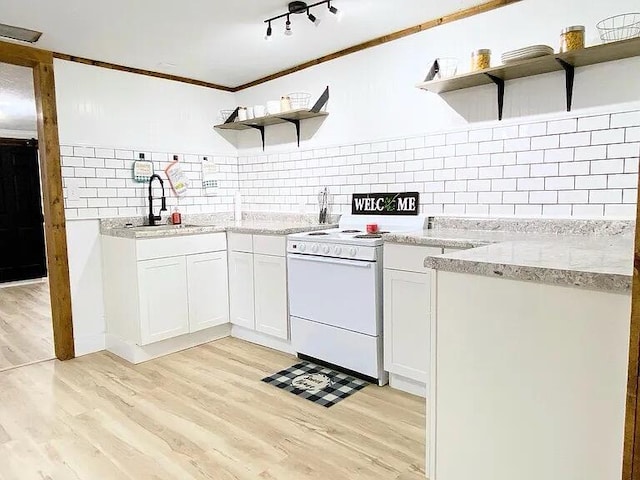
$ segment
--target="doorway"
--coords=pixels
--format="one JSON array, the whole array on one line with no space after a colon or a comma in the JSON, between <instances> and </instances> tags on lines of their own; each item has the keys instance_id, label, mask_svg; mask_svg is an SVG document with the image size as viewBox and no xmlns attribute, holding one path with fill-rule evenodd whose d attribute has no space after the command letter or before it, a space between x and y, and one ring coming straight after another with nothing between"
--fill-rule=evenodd
<instances>
[{"instance_id":1,"label":"doorway","mask_svg":"<svg viewBox=\"0 0 640 480\"><path fill-rule=\"evenodd\" d=\"M0 371L54 358L53 329L45 243L43 204L37 137L36 105L32 72L31 68L0 63L0 252L7 253L0 256Z\"/></svg>"}]
</instances>

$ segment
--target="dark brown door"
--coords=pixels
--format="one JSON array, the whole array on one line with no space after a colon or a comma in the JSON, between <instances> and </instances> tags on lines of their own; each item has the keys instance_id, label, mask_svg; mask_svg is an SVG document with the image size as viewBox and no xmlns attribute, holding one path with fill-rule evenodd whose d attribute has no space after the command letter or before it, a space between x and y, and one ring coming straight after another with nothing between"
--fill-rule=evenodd
<instances>
[{"instance_id":1,"label":"dark brown door","mask_svg":"<svg viewBox=\"0 0 640 480\"><path fill-rule=\"evenodd\" d=\"M0 140L0 283L14 281L41 278L47 276L44 231L37 145L36 141L12 141Z\"/></svg>"}]
</instances>

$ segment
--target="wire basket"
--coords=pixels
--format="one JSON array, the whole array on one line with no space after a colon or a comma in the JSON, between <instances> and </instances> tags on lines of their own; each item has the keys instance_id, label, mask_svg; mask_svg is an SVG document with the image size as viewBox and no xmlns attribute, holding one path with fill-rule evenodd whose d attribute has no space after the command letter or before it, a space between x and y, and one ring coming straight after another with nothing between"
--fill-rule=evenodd
<instances>
[{"instance_id":1,"label":"wire basket","mask_svg":"<svg viewBox=\"0 0 640 480\"><path fill-rule=\"evenodd\" d=\"M459 62L458 58L450 57L442 57L437 59L439 67L439 70L438 74L439 78L446 78L456 76Z\"/></svg>"},{"instance_id":2,"label":"wire basket","mask_svg":"<svg viewBox=\"0 0 640 480\"><path fill-rule=\"evenodd\" d=\"M226 122L233 113L236 110L220 110L219 118L223 123Z\"/></svg>"},{"instance_id":3,"label":"wire basket","mask_svg":"<svg viewBox=\"0 0 640 480\"><path fill-rule=\"evenodd\" d=\"M311 98L311 94L300 92L292 93L287 95L291 101L291 109L306 109L309 107L309 103Z\"/></svg>"},{"instance_id":4,"label":"wire basket","mask_svg":"<svg viewBox=\"0 0 640 480\"><path fill-rule=\"evenodd\" d=\"M602 40L606 43L625 40L633 38L640 37L640 13L628 13L610 17L601 21L596 25Z\"/></svg>"}]
</instances>

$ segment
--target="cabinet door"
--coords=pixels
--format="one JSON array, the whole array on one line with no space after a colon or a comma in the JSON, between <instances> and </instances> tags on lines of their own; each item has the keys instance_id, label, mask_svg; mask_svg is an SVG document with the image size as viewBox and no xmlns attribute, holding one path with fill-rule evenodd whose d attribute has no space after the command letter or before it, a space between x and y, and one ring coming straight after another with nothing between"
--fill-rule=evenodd
<instances>
[{"instance_id":1,"label":"cabinet door","mask_svg":"<svg viewBox=\"0 0 640 480\"><path fill-rule=\"evenodd\" d=\"M254 283L253 254L249 253L233 251L229 253L229 286L230 308L230 323L250 329L255 329L254 302Z\"/></svg>"},{"instance_id":2,"label":"cabinet door","mask_svg":"<svg viewBox=\"0 0 640 480\"><path fill-rule=\"evenodd\" d=\"M421 382L427 382L430 369L430 333L431 283L432 273L418 273L395 270L384 269L384 324L385 370Z\"/></svg>"},{"instance_id":3,"label":"cabinet door","mask_svg":"<svg viewBox=\"0 0 640 480\"><path fill-rule=\"evenodd\" d=\"M141 323L140 327L141 339L140 345L145 345L178 336L189 332L189 320L187 296L187 282L186 261L184 256L137 262L138 264L140 319Z\"/></svg>"},{"instance_id":4,"label":"cabinet door","mask_svg":"<svg viewBox=\"0 0 640 480\"><path fill-rule=\"evenodd\" d=\"M190 332L194 332L229 322L228 280L227 263L227 252L207 253L187 256L187 274L189 317Z\"/></svg>"},{"instance_id":5,"label":"cabinet door","mask_svg":"<svg viewBox=\"0 0 640 480\"><path fill-rule=\"evenodd\" d=\"M280 257L254 254L255 301L256 325L257 331L288 340L289 332L289 325L287 297L287 284L286 257Z\"/></svg>"}]
</instances>

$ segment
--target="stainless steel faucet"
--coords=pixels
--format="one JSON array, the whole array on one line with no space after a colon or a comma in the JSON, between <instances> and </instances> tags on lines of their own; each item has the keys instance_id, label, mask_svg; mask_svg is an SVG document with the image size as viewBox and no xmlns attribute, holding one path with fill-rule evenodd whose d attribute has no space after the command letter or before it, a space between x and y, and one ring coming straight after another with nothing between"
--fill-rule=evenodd
<instances>
[{"instance_id":1,"label":"stainless steel faucet","mask_svg":"<svg viewBox=\"0 0 640 480\"><path fill-rule=\"evenodd\" d=\"M161 214L163 211L167 211L166 204L165 192L164 187L164 183L161 177L157 174L153 174L150 178L149 185L149 193L148 197L149 201L149 213L148 217L150 226L154 226L157 225L157 222L161 221ZM162 188L161 207L158 217L153 214L153 202L152 187L154 179L158 179Z\"/></svg>"}]
</instances>

